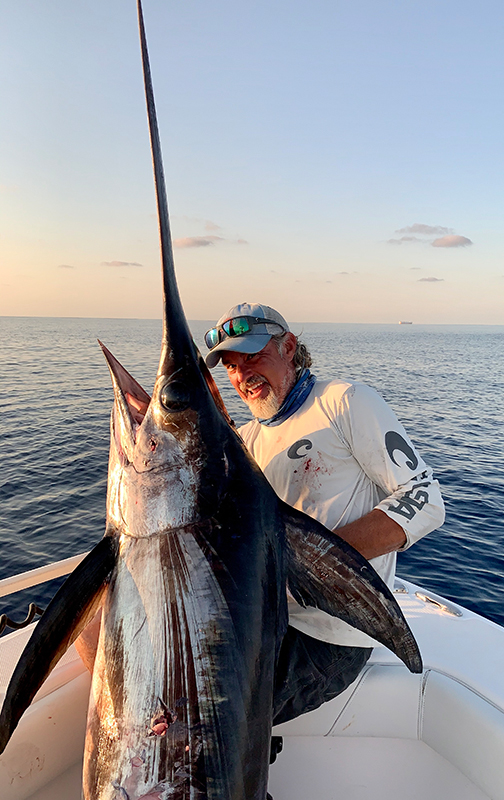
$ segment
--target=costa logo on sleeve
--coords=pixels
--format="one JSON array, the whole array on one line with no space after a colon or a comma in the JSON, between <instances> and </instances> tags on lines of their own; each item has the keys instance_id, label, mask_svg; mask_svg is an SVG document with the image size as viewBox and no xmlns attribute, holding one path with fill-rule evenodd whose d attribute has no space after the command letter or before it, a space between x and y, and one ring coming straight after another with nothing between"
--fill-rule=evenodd
<instances>
[{"instance_id":1,"label":"costa logo on sleeve","mask_svg":"<svg viewBox=\"0 0 504 800\"><path fill-rule=\"evenodd\" d=\"M396 460L394 456L395 451L400 451L407 457L406 464L413 471L418 465L418 459L412 448L398 432L394 431L388 431L385 435L385 445L390 458L395 465L401 466Z\"/></svg>"},{"instance_id":2,"label":"costa logo on sleeve","mask_svg":"<svg viewBox=\"0 0 504 800\"><path fill-rule=\"evenodd\" d=\"M312 442L307 439L301 439L294 443L288 450L287 455L290 459L297 459L302 458L306 455L307 451L311 450L313 446Z\"/></svg>"}]
</instances>

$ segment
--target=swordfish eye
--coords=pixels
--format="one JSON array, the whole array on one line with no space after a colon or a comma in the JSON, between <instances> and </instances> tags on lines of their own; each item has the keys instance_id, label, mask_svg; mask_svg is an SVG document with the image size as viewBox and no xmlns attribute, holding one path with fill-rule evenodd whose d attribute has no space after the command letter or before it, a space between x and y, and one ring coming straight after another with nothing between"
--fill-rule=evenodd
<instances>
[{"instance_id":1,"label":"swordfish eye","mask_svg":"<svg viewBox=\"0 0 504 800\"><path fill-rule=\"evenodd\" d=\"M160 393L160 400L165 409L171 412L179 412L184 410L189 406L190 400L190 392L186 385L177 381L173 381L164 385Z\"/></svg>"}]
</instances>

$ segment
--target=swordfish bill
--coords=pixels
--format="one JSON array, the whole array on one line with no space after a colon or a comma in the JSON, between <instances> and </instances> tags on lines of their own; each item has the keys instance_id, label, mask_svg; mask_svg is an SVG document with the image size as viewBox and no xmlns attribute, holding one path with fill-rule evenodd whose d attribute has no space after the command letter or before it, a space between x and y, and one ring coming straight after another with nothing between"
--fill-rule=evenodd
<instances>
[{"instance_id":1,"label":"swordfish bill","mask_svg":"<svg viewBox=\"0 0 504 800\"><path fill-rule=\"evenodd\" d=\"M90 800L266 800L276 659L287 627L286 581L300 603L316 606L343 619L394 650L413 672L423 668L417 645L390 591L362 556L319 523L281 503L228 421L213 381L192 340L176 284L162 163L141 7L138 2L140 34L159 217L163 275L163 335L160 361L152 397L143 389L103 344L114 390L111 428L105 536L58 592L38 624L8 688L0 720L2 748L48 673L101 605L102 616L89 705L83 769L83 796Z\"/></svg>"}]
</instances>

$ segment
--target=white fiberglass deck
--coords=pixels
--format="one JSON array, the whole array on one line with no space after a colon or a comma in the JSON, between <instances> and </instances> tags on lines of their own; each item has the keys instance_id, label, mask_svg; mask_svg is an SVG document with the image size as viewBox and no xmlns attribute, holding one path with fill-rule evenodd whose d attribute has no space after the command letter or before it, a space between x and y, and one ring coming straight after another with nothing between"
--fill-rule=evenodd
<instances>
[{"instance_id":1,"label":"white fiberglass deck","mask_svg":"<svg viewBox=\"0 0 504 800\"><path fill-rule=\"evenodd\" d=\"M462 616L456 616L416 596L417 587L404 583L409 592L397 595L418 640L425 662L424 675L414 676L386 649L376 648L363 674L345 693L316 710L276 729L284 736L284 749L270 771L270 791L275 800L448 800L504 800L504 629L462 609ZM0 760L0 800L80 800L80 774L89 679L72 649L44 686ZM1 665L15 662L24 632L0 640ZM4 689L7 675L3 668L0 689Z\"/></svg>"},{"instance_id":2,"label":"white fiberglass deck","mask_svg":"<svg viewBox=\"0 0 504 800\"><path fill-rule=\"evenodd\" d=\"M477 800L488 800L488 797L454 767L425 744L409 740L372 738L354 739L339 737L335 739L312 737L288 737L281 758L271 769L269 790L275 800L393 800L398 797L407 800ZM80 800L81 766L79 762L32 796L32 800Z\"/></svg>"}]
</instances>

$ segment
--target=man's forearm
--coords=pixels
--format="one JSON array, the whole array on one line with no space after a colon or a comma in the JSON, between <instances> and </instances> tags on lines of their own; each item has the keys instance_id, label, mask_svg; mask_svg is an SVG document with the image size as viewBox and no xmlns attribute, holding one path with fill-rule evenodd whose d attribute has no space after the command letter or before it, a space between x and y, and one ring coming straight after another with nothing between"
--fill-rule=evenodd
<instances>
[{"instance_id":1,"label":"man's forearm","mask_svg":"<svg viewBox=\"0 0 504 800\"><path fill-rule=\"evenodd\" d=\"M340 528L335 529L335 533L350 544L368 560L400 549L406 542L406 536L403 528L380 509L374 509L363 517Z\"/></svg>"}]
</instances>

